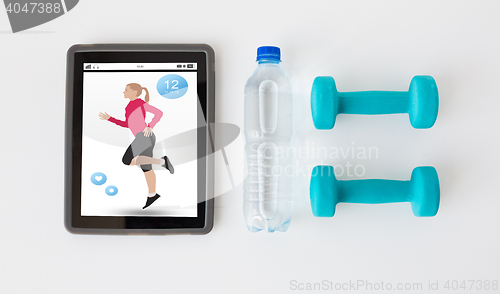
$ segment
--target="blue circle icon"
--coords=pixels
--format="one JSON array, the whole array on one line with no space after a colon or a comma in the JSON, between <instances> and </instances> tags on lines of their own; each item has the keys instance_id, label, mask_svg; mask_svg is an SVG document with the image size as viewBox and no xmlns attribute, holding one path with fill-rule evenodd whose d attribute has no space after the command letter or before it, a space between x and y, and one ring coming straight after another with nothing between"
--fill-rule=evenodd
<instances>
[{"instance_id":1,"label":"blue circle icon","mask_svg":"<svg viewBox=\"0 0 500 294\"><path fill-rule=\"evenodd\" d=\"M116 186L111 185L107 187L106 186L105 193L109 196L115 196L118 192L118 190Z\"/></svg>"},{"instance_id":2,"label":"blue circle icon","mask_svg":"<svg viewBox=\"0 0 500 294\"><path fill-rule=\"evenodd\" d=\"M96 185L100 185L104 184L107 180L107 178L105 174L101 172L95 172L97 173L92 174L91 178L91 182Z\"/></svg>"},{"instance_id":3,"label":"blue circle icon","mask_svg":"<svg viewBox=\"0 0 500 294\"><path fill-rule=\"evenodd\" d=\"M157 90L160 95L166 98L171 99L176 99L182 97L187 92L188 88L188 84L186 80L181 76L174 74L170 74L164 76L158 80L157 85Z\"/></svg>"}]
</instances>

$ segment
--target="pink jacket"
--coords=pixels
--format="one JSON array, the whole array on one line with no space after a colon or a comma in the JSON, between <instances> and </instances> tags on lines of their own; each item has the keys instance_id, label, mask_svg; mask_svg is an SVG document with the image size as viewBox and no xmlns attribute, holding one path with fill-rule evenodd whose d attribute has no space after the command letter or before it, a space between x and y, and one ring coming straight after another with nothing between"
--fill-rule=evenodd
<instances>
[{"instance_id":1,"label":"pink jacket","mask_svg":"<svg viewBox=\"0 0 500 294\"><path fill-rule=\"evenodd\" d=\"M163 112L157 108L150 105L143 100L139 98L129 102L125 109L125 121L119 120L111 116L108 120L113 123L120 126L129 128L135 137L139 132L142 132L146 127L154 128L154 127L163 115ZM145 121L146 111L155 114L152 120L147 126Z\"/></svg>"}]
</instances>

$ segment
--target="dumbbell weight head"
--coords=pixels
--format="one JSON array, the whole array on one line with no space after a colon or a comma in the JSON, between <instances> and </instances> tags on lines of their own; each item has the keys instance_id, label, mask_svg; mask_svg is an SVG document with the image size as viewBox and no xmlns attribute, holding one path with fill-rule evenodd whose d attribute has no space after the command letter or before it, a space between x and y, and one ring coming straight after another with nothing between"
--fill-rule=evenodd
<instances>
[{"instance_id":1,"label":"dumbbell weight head","mask_svg":"<svg viewBox=\"0 0 500 294\"><path fill-rule=\"evenodd\" d=\"M334 174L334 168L331 166L315 166L313 169L310 184L310 198L313 215L317 217L334 217L336 205L339 201L339 192L337 186L337 180Z\"/></svg>"},{"instance_id":2,"label":"dumbbell weight head","mask_svg":"<svg viewBox=\"0 0 500 294\"><path fill-rule=\"evenodd\" d=\"M440 197L440 190L438 174L435 168L430 166L422 166L414 169L412 173L410 182L411 186L411 206L414 215L420 217L431 217L436 215L439 209Z\"/></svg>"},{"instance_id":3,"label":"dumbbell weight head","mask_svg":"<svg viewBox=\"0 0 500 294\"><path fill-rule=\"evenodd\" d=\"M332 76L319 76L314 79L311 94L311 108L314 125L316 129L332 129L335 123L338 112L339 100L335 82Z\"/></svg>"},{"instance_id":4,"label":"dumbbell weight head","mask_svg":"<svg viewBox=\"0 0 500 294\"><path fill-rule=\"evenodd\" d=\"M410 122L413 127L419 129L432 127L437 119L439 103L439 98L437 85L433 77L429 76L415 76L410 83L409 93L408 110Z\"/></svg>"}]
</instances>

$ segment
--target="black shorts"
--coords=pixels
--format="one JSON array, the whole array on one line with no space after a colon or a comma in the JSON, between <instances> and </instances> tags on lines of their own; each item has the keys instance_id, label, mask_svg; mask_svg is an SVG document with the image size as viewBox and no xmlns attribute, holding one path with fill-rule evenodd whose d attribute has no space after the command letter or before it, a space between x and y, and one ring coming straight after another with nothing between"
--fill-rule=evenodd
<instances>
[{"instance_id":1,"label":"black shorts","mask_svg":"<svg viewBox=\"0 0 500 294\"><path fill-rule=\"evenodd\" d=\"M139 132L133 141L130 145L125 152L123 156L122 161L125 165L130 165L132 159L140 155L151 157L153 157L153 149L155 145L156 138L153 132L149 137L145 137L144 132ZM146 165L141 165L141 169L145 172L152 170L152 164L148 164Z\"/></svg>"}]
</instances>

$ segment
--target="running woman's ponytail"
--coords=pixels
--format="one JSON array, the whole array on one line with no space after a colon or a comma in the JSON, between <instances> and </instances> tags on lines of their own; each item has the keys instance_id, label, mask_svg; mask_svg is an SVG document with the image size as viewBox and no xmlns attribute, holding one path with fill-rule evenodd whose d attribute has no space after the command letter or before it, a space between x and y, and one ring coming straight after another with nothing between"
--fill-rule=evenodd
<instances>
[{"instance_id":1,"label":"running woman's ponytail","mask_svg":"<svg viewBox=\"0 0 500 294\"><path fill-rule=\"evenodd\" d=\"M149 103L149 93L146 87L141 88L144 90L145 90L146 94L145 95L145 102L148 103Z\"/></svg>"},{"instance_id":2,"label":"running woman's ponytail","mask_svg":"<svg viewBox=\"0 0 500 294\"><path fill-rule=\"evenodd\" d=\"M139 84L135 83L128 83L130 84L126 84L134 91L136 91L138 97L142 94L142 90L145 90L146 93L144 101L145 100L148 104L149 100L149 93L147 89L148 88L143 87Z\"/></svg>"}]
</instances>

